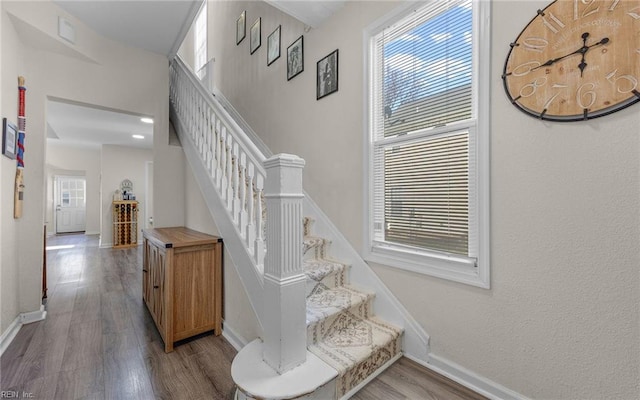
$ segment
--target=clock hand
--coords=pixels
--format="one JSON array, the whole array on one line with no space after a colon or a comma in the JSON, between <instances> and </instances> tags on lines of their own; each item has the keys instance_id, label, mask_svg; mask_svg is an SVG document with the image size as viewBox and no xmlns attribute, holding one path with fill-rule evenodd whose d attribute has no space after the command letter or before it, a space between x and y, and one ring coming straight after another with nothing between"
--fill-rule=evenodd
<instances>
[{"instance_id":1,"label":"clock hand","mask_svg":"<svg viewBox=\"0 0 640 400\"><path fill-rule=\"evenodd\" d=\"M546 61L545 63L530 69L533 71L543 67L550 66L555 63L559 61L574 55L583 53L583 56L591 48L596 46L605 44L609 42L609 38L604 38L600 41L590 46L584 46L577 50L573 52L563 56ZM588 36L588 32L583 35L583 40L586 39L584 35Z\"/></svg>"},{"instance_id":2,"label":"clock hand","mask_svg":"<svg viewBox=\"0 0 640 400\"><path fill-rule=\"evenodd\" d=\"M604 38L598 42L590 46L586 46L586 38L588 35L586 32L583 36L584 44L582 48L580 51L582 54L582 59L579 65L578 66L581 71L581 78L583 75L584 69L586 68L587 64L585 61L585 56L588 50L593 47L596 46L608 43L609 42L609 38Z\"/></svg>"},{"instance_id":3,"label":"clock hand","mask_svg":"<svg viewBox=\"0 0 640 400\"><path fill-rule=\"evenodd\" d=\"M583 42L583 46L581 49L582 56L580 64L578 66L581 72L581 78L583 75L584 70L587 66L587 64L585 61L585 57L587 50L588 52L588 47L586 46L586 42L589 35L588 32L584 32L582 36Z\"/></svg>"}]
</instances>

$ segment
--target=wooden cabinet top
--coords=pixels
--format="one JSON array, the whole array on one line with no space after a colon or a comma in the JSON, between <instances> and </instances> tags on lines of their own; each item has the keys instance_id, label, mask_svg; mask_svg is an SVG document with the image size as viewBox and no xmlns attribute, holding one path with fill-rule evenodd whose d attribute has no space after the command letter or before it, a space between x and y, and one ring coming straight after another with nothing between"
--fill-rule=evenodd
<instances>
[{"instance_id":1,"label":"wooden cabinet top","mask_svg":"<svg viewBox=\"0 0 640 400\"><path fill-rule=\"evenodd\" d=\"M176 248L197 245L208 244L222 242L222 238L210 235L184 227L171 227L167 228L161 228L147 229L143 230L143 236L158 246L166 248Z\"/></svg>"}]
</instances>

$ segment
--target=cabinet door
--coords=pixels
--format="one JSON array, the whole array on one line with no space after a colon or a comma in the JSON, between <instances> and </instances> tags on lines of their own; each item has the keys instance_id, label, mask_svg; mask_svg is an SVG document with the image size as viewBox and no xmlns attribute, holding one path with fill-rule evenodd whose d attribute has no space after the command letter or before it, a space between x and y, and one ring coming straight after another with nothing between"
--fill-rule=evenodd
<instances>
[{"instance_id":1,"label":"cabinet door","mask_svg":"<svg viewBox=\"0 0 640 400\"><path fill-rule=\"evenodd\" d=\"M165 295L165 272L166 252L154 246L152 252L154 261L151 273L151 281L153 285L152 290L152 308L158 328L164 336L166 324L166 317L164 307Z\"/></svg>"},{"instance_id":2,"label":"cabinet door","mask_svg":"<svg viewBox=\"0 0 640 400\"><path fill-rule=\"evenodd\" d=\"M174 250L173 269L174 278L173 283L174 296L173 315L173 327L175 340L180 340L202 332L215 329L214 319L215 315L215 298L214 281L215 259L215 246L212 244Z\"/></svg>"},{"instance_id":3,"label":"cabinet door","mask_svg":"<svg viewBox=\"0 0 640 400\"><path fill-rule=\"evenodd\" d=\"M151 264L153 259L151 255L152 250L155 246L150 245L148 241L145 238L143 246L143 264L142 273L143 299L149 308L150 306L153 286L151 282L151 271L152 269Z\"/></svg>"}]
</instances>

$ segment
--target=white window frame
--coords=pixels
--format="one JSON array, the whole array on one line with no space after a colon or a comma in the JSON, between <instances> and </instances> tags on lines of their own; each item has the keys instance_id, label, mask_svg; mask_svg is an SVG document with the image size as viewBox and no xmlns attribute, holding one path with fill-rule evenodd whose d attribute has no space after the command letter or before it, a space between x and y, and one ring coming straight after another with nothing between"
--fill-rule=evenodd
<instances>
[{"instance_id":1,"label":"white window frame","mask_svg":"<svg viewBox=\"0 0 640 400\"><path fill-rule=\"evenodd\" d=\"M208 54L208 22L207 1L205 0L202 5L196 17L194 27L194 67L196 75L201 79L203 78L206 71L207 58ZM199 43L200 35L203 34L203 43ZM200 32L200 24L204 24L202 30L205 32ZM203 61L200 66L199 62L201 58ZM204 54L202 55L198 52L202 50Z\"/></svg>"},{"instance_id":2,"label":"white window frame","mask_svg":"<svg viewBox=\"0 0 640 400\"><path fill-rule=\"evenodd\" d=\"M490 34L490 0L473 0L473 84L475 124L468 127L470 132L469 149L469 162L474 164L475 168L470 168L469 184L470 193L475 192L469 201L469 241L475 243L473 251L476 255L475 259L446 255L435 252L421 251L400 245L375 242L373 225L374 221L373 191L374 187L373 162L374 120L375 116L373 83L374 75L374 38L382 30L406 17L414 10L428 4L424 2L414 2L400 7L374 23L364 31L364 81L363 86L365 103L364 128L365 139L364 160L364 242L363 256L366 261L488 289L490 288L490 122ZM441 128L432 128L424 135L437 134ZM456 128L453 126L446 126L447 131Z\"/></svg>"}]
</instances>

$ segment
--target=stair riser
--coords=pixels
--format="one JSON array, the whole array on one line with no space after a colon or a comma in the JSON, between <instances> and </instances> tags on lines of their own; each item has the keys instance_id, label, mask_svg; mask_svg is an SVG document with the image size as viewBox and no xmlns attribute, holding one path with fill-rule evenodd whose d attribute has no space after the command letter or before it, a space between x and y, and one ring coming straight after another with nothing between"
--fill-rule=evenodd
<instances>
[{"instance_id":1,"label":"stair riser","mask_svg":"<svg viewBox=\"0 0 640 400\"><path fill-rule=\"evenodd\" d=\"M325 258L328 253L328 248L330 241L323 239L314 237L312 238L305 238L303 245L303 259L310 259L317 258L315 259Z\"/></svg>"},{"instance_id":2,"label":"stair riser","mask_svg":"<svg viewBox=\"0 0 640 400\"><path fill-rule=\"evenodd\" d=\"M320 340L324 338L329 327L331 327L341 315L341 313L336 313L338 314L331 315L317 322L307 326L307 344L315 344ZM365 301L353 305L343 312L353 315L358 318L366 319L373 315L372 310L372 306L373 296L369 296Z\"/></svg>"},{"instance_id":3,"label":"stair riser","mask_svg":"<svg viewBox=\"0 0 640 400\"><path fill-rule=\"evenodd\" d=\"M369 358L346 371L345 374L336 378L336 398L340 399L350 390L355 387L373 373L383 366L390 360L397 356L401 351L401 335L394 340L388 343L386 346L378 348Z\"/></svg>"},{"instance_id":4,"label":"stair riser","mask_svg":"<svg viewBox=\"0 0 640 400\"><path fill-rule=\"evenodd\" d=\"M306 296L309 297L313 293L317 293L322 290L330 289L338 287L343 286L348 283L346 269L344 269L339 271L335 271L329 275L325 276L322 280L318 281L307 277L306 286Z\"/></svg>"},{"instance_id":5,"label":"stair riser","mask_svg":"<svg viewBox=\"0 0 640 400\"><path fill-rule=\"evenodd\" d=\"M304 217L303 220L303 234L304 236L308 236L311 235L311 228L314 222L314 220L308 217Z\"/></svg>"}]
</instances>

